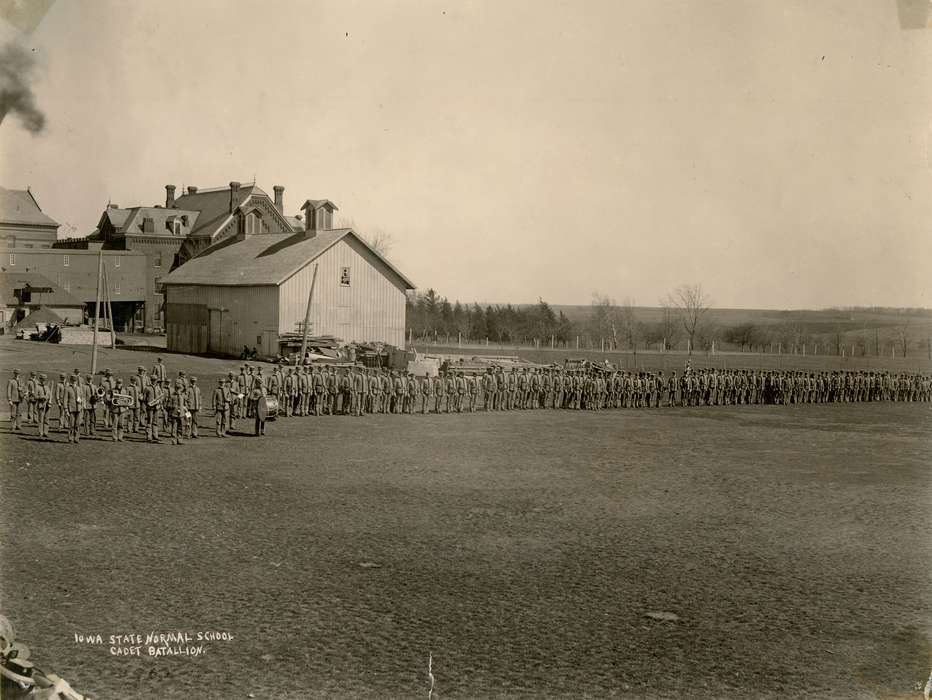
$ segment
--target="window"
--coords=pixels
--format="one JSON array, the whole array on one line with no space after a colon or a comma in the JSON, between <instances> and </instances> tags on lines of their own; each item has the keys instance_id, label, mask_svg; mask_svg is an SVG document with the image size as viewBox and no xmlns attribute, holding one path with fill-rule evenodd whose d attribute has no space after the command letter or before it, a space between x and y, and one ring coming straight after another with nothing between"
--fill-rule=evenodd
<instances>
[{"instance_id":1,"label":"window","mask_svg":"<svg viewBox=\"0 0 932 700\"><path fill-rule=\"evenodd\" d=\"M162 254L160 251L155 258L154 265L154 267L159 268L161 268L162 264Z\"/></svg>"},{"instance_id":2,"label":"window","mask_svg":"<svg viewBox=\"0 0 932 700\"><path fill-rule=\"evenodd\" d=\"M10 253L9 256L9 264L12 266L16 264L16 258L15 253Z\"/></svg>"},{"instance_id":3,"label":"window","mask_svg":"<svg viewBox=\"0 0 932 700\"><path fill-rule=\"evenodd\" d=\"M23 244L24 249L25 248L30 248L28 249L34 248L34 244Z\"/></svg>"},{"instance_id":4,"label":"window","mask_svg":"<svg viewBox=\"0 0 932 700\"><path fill-rule=\"evenodd\" d=\"M65 280L62 285L64 290L68 292L70 292L71 289L70 280Z\"/></svg>"},{"instance_id":5,"label":"window","mask_svg":"<svg viewBox=\"0 0 932 700\"><path fill-rule=\"evenodd\" d=\"M175 236L181 236L182 234L182 225L180 221L175 221L174 224L174 231L173 231Z\"/></svg>"},{"instance_id":6,"label":"window","mask_svg":"<svg viewBox=\"0 0 932 700\"><path fill-rule=\"evenodd\" d=\"M118 281L114 283L114 294L119 296L121 292L120 287L120 282Z\"/></svg>"},{"instance_id":7,"label":"window","mask_svg":"<svg viewBox=\"0 0 932 700\"><path fill-rule=\"evenodd\" d=\"M115 260L114 265L115 268L119 268L121 265L121 256L117 255L119 256L115 256Z\"/></svg>"},{"instance_id":8,"label":"window","mask_svg":"<svg viewBox=\"0 0 932 700\"><path fill-rule=\"evenodd\" d=\"M350 286L351 280L350 271L350 267L341 267L341 273L340 282L341 286Z\"/></svg>"},{"instance_id":9,"label":"window","mask_svg":"<svg viewBox=\"0 0 932 700\"><path fill-rule=\"evenodd\" d=\"M64 256L63 254L63 266L65 267L69 267L70 263L70 255L65 254Z\"/></svg>"}]
</instances>

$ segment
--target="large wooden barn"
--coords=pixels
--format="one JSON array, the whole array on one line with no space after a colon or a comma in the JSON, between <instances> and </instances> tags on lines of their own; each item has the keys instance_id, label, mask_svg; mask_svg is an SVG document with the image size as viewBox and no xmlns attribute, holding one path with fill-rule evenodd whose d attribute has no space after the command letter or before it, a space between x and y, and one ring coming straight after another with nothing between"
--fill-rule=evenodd
<instances>
[{"instance_id":1,"label":"large wooden barn","mask_svg":"<svg viewBox=\"0 0 932 700\"><path fill-rule=\"evenodd\" d=\"M281 335L296 332L304 321L315 264L318 272L310 312L310 332L315 335L334 335L348 342L383 342L399 346L404 344L406 291L415 285L351 229L329 229L334 207L328 200L307 200L304 231L293 233L248 233L244 226L237 235L216 243L160 280L164 287L167 340L168 350L191 353L237 354L246 346L267 355L277 354Z\"/></svg>"}]
</instances>

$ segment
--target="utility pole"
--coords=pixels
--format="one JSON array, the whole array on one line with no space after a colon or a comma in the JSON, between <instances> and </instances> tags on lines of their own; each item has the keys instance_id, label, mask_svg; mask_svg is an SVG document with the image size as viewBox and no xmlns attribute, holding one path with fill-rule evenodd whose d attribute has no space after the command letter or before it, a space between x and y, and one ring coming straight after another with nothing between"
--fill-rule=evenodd
<instances>
[{"instance_id":1,"label":"utility pole","mask_svg":"<svg viewBox=\"0 0 932 700\"><path fill-rule=\"evenodd\" d=\"M103 266L102 247L98 252L98 266L97 285L95 307L95 315L93 335L92 361L91 372L92 376L96 376L97 364L97 350L99 323L99 315L101 295L101 282Z\"/></svg>"},{"instance_id":2,"label":"utility pole","mask_svg":"<svg viewBox=\"0 0 932 700\"><path fill-rule=\"evenodd\" d=\"M306 354L310 319L311 307L318 269L318 264L315 263L312 279L312 283L310 288L309 293L303 329L301 352L296 364L304 365L304 359Z\"/></svg>"}]
</instances>

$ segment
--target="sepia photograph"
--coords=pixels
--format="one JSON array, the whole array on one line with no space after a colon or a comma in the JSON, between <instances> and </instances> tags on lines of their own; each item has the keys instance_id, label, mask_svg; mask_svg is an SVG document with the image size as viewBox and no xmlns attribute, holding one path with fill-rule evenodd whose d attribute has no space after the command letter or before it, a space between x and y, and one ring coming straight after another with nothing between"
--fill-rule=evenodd
<instances>
[{"instance_id":1,"label":"sepia photograph","mask_svg":"<svg viewBox=\"0 0 932 700\"><path fill-rule=\"evenodd\" d=\"M932 0L0 0L0 384L0 698L4 700L533 698L931 700L932 680Z\"/></svg>"}]
</instances>

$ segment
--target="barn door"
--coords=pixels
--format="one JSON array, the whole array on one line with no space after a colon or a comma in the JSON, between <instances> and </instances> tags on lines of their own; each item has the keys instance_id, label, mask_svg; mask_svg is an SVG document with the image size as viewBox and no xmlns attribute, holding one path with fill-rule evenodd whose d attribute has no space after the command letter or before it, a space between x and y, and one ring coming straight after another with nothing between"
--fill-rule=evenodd
<instances>
[{"instance_id":1,"label":"barn door","mask_svg":"<svg viewBox=\"0 0 932 700\"><path fill-rule=\"evenodd\" d=\"M209 309L208 335L207 352L221 352L221 331L222 311L215 309Z\"/></svg>"}]
</instances>

